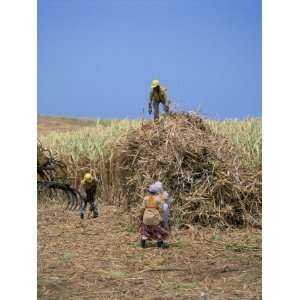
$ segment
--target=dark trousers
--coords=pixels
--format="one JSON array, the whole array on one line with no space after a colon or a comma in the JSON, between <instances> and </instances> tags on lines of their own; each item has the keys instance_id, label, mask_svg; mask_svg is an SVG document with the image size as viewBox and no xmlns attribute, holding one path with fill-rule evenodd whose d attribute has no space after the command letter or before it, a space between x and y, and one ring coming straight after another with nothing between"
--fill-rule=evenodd
<instances>
[{"instance_id":1,"label":"dark trousers","mask_svg":"<svg viewBox=\"0 0 300 300\"><path fill-rule=\"evenodd\" d=\"M154 120L160 119L159 118L159 104L162 103L163 107L165 112L168 113L169 111L169 107L168 103L166 103L161 101L157 102L159 101L153 101L152 106L153 104L154 116Z\"/></svg>"},{"instance_id":2,"label":"dark trousers","mask_svg":"<svg viewBox=\"0 0 300 300\"><path fill-rule=\"evenodd\" d=\"M88 202L90 205L89 211L93 212L93 216L96 217L98 216L98 210L96 206L96 201L95 199L89 200L91 201L84 199L81 201L80 208L80 215L84 215Z\"/></svg>"}]
</instances>

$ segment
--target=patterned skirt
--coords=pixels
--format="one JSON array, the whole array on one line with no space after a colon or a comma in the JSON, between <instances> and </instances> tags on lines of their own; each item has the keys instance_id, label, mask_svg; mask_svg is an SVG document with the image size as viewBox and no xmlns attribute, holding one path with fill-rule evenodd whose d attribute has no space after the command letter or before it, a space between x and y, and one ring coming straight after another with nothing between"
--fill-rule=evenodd
<instances>
[{"instance_id":1,"label":"patterned skirt","mask_svg":"<svg viewBox=\"0 0 300 300\"><path fill-rule=\"evenodd\" d=\"M150 240L164 240L168 237L169 233L168 229L167 228L163 226L163 222L158 225L146 225L142 223L141 227L140 228L140 234Z\"/></svg>"}]
</instances>

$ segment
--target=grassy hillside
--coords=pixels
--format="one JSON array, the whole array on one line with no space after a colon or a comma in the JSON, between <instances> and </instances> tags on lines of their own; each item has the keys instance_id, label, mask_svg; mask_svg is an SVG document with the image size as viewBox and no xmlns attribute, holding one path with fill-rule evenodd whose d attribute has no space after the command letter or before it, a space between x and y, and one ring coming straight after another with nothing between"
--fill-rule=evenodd
<instances>
[{"instance_id":1,"label":"grassy hillside","mask_svg":"<svg viewBox=\"0 0 300 300\"><path fill-rule=\"evenodd\" d=\"M71 118L59 116L55 117L56 116L38 116L37 120L38 130L38 136L44 136L50 133L56 132L58 133L63 132L67 132L76 130L80 129L84 127L93 127L97 125L104 125L109 126L114 120L103 120L88 119L78 118Z\"/></svg>"}]
</instances>

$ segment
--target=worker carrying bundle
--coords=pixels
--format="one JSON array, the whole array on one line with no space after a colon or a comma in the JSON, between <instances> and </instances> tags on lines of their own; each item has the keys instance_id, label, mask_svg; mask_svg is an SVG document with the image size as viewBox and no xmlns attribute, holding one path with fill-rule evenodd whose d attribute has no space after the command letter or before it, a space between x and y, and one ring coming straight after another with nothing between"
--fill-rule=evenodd
<instances>
[{"instance_id":1,"label":"worker carrying bundle","mask_svg":"<svg viewBox=\"0 0 300 300\"><path fill-rule=\"evenodd\" d=\"M156 184L152 184L149 188L149 194L144 198L141 209L140 214L141 225L140 228L141 240L141 244L142 248L146 248L146 240L156 240L157 244L157 247L161 247L164 248L169 246L163 242L168 236L169 233L167 229L164 225L162 216L163 212L163 206L159 194L160 192Z\"/></svg>"},{"instance_id":2,"label":"worker carrying bundle","mask_svg":"<svg viewBox=\"0 0 300 300\"><path fill-rule=\"evenodd\" d=\"M165 113L169 113L169 101L168 97L166 93L166 88L160 85L160 82L157 80L153 80L151 84L151 88L149 98L148 110L149 114L152 114L152 106L154 110L154 120L158 120L159 118L159 104L162 103L164 108Z\"/></svg>"},{"instance_id":3,"label":"worker carrying bundle","mask_svg":"<svg viewBox=\"0 0 300 300\"><path fill-rule=\"evenodd\" d=\"M84 215L88 202L90 206L90 211L93 212L93 216L94 218L98 217L98 211L96 205L96 193L98 181L97 182L96 178L89 173L86 173L80 185L80 190L82 198L80 206L80 216L82 220L84 217Z\"/></svg>"}]
</instances>

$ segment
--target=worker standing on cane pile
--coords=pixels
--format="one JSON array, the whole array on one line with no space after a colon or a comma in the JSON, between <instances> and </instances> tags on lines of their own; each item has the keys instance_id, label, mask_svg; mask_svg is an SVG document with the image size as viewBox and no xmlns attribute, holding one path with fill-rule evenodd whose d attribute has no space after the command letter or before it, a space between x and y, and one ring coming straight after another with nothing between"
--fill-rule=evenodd
<instances>
[{"instance_id":1,"label":"worker standing on cane pile","mask_svg":"<svg viewBox=\"0 0 300 300\"><path fill-rule=\"evenodd\" d=\"M160 85L160 82L157 80L153 80L151 84L151 89L149 97L149 104L148 110L149 114L152 114L152 107L154 110L154 120L158 120L159 118L159 104L162 103L164 108L165 113L169 114L169 101L168 97L166 93L166 88Z\"/></svg>"},{"instance_id":2,"label":"worker standing on cane pile","mask_svg":"<svg viewBox=\"0 0 300 300\"><path fill-rule=\"evenodd\" d=\"M80 216L82 220L84 217L84 215L88 202L90 206L90 211L93 212L93 216L94 218L98 217L98 211L96 205L96 193L98 181L96 179L92 174L88 173L86 173L80 185L80 190L82 198L80 206Z\"/></svg>"},{"instance_id":3,"label":"worker standing on cane pile","mask_svg":"<svg viewBox=\"0 0 300 300\"><path fill-rule=\"evenodd\" d=\"M144 198L140 213L141 227L140 225L141 243L141 247L144 248L146 247L146 240L156 240L157 244L157 247L164 248L169 247L164 241L168 236L168 230L163 226L162 211L162 203L159 196L159 191L156 185L152 184L149 188L149 194Z\"/></svg>"}]
</instances>

